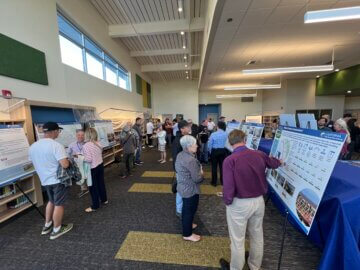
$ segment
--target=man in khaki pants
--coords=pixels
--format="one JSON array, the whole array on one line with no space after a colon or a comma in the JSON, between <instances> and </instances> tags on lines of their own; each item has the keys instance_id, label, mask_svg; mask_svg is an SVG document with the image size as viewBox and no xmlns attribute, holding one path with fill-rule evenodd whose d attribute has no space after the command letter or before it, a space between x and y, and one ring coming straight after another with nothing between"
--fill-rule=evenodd
<instances>
[{"instance_id":1,"label":"man in khaki pants","mask_svg":"<svg viewBox=\"0 0 360 270\"><path fill-rule=\"evenodd\" d=\"M223 164L223 197L226 207L227 220L231 242L231 260L230 264L223 259L220 259L220 263L223 270L227 269L236 270L242 270L245 263L245 235L247 229L250 237L250 249L248 263L250 270L258 270L261 266L263 254L263 229L262 225L265 207L263 197L267 192L268 187L265 174L266 168L277 169L283 162L271 157L260 151L248 149L245 145L245 133L239 130L233 130L229 135L229 142L234 150L232 154L226 158Z\"/></svg>"}]
</instances>

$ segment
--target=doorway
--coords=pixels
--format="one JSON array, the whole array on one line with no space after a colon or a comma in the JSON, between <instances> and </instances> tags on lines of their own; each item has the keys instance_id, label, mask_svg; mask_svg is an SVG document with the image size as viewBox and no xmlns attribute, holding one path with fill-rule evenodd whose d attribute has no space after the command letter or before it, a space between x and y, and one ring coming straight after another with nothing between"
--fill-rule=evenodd
<instances>
[{"instance_id":1,"label":"doorway","mask_svg":"<svg viewBox=\"0 0 360 270\"><path fill-rule=\"evenodd\" d=\"M217 124L218 120L221 115L221 104L199 104L199 125L205 119L212 118L215 123Z\"/></svg>"}]
</instances>

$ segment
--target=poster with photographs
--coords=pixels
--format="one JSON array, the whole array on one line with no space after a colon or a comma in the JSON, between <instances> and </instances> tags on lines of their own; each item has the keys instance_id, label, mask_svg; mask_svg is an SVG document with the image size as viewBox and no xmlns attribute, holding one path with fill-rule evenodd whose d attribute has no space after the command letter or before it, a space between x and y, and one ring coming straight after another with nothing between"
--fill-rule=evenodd
<instances>
[{"instance_id":1,"label":"poster with photographs","mask_svg":"<svg viewBox=\"0 0 360 270\"><path fill-rule=\"evenodd\" d=\"M76 141L76 131L82 129L82 127L80 123L58 123L59 126L63 129L56 140L57 141L63 145L64 147L68 147L68 145L75 141ZM35 128L37 140L38 140L44 137L44 133L42 128L44 124L35 124Z\"/></svg>"},{"instance_id":2,"label":"poster with photographs","mask_svg":"<svg viewBox=\"0 0 360 270\"><path fill-rule=\"evenodd\" d=\"M95 128L98 134L98 139L101 145L105 148L113 145L116 143L115 138L112 121L108 120L96 120L98 121L93 121L89 123L89 126Z\"/></svg>"},{"instance_id":3,"label":"poster with photographs","mask_svg":"<svg viewBox=\"0 0 360 270\"><path fill-rule=\"evenodd\" d=\"M252 123L244 123L241 125L241 129L246 135L246 146L250 149L257 150L259 146L263 131L264 127L264 124Z\"/></svg>"},{"instance_id":4,"label":"poster with photographs","mask_svg":"<svg viewBox=\"0 0 360 270\"><path fill-rule=\"evenodd\" d=\"M281 127L276 131L274 141L271 150L271 155L283 161L284 165L275 170L267 170L267 180L274 190L284 203L293 217L305 233L309 233L313 221L320 202L325 190L346 138L346 134L323 132L315 130L279 126Z\"/></svg>"}]
</instances>

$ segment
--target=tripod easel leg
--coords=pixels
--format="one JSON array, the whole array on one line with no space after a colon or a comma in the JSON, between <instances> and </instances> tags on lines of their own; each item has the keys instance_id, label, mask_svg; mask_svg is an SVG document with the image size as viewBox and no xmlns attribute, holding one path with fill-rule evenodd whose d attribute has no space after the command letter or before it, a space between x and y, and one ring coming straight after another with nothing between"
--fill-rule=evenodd
<instances>
[{"instance_id":1,"label":"tripod easel leg","mask_svg":"<svg viewBox=\"0 0 360 270\"><path fill-rule=\"evenodd\" d=\"M286 225L287 226L289 212L290 211L286 210L286 213L283 225L283 233L281 246L279 258L278 263L278 268L276 269L280 270L281 266L282 256L283 255L284 243L287 229Z\"/></svg>"},{"instance_id":2,"label":"tripod easel leg","mask_svg":"<svg viewBox=\"0 0 360 270\"><path fill-rule=\"evenodd\" d=\"M19 183L15 183L16 186L20 191L27 199L37 211L41 216L42 217L45 219L45 217L43 213L41 213L41 212L38 208L29 197L21 188L18 184Z\"/></svg>"}]
</instances>

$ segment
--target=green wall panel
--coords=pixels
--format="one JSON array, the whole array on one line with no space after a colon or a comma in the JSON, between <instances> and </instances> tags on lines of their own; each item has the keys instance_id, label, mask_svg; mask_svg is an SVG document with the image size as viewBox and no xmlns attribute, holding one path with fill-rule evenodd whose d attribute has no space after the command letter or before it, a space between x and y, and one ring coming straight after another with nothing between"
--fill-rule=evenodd
<instances>
[{"instance_id":1,"label":"green wall panel","mask_svg":"<svg viewBox=\"0 0 360 270\"><path fill-rule=\"evenodd\" d=\"M141 95L142 95L142 79L137 73L136 75L136 92Z\"/></svg>"},{"instance_id":2,"label":"green wall panel","mask_svg":"<svg viewBox=\"0 0 360 270\"><path fill-rule=\"evenodd\" d=\"M151 86L148 82L146 85L147 85L147 106L148 108L152 108L151 101Z\"/></svg>"},{"instance_id":3,"label":"green wall panel","mask_svg":"<svg viewBox=\"0 0 360 270\"><path fill-rule=\"evenodd\" d=\"M352 91L352 95L360 95L360 65L356 65L343 70L326 75L321 77L317 79L316 88L316 96L329 95L343 95L347 94L347 91L350 90Z\"/></svg>"},{"instance_id":4,"label":"green wall panel","mask_svg":"<svg viewBox=\"0 0 360 270\"><path fill-rule=\"evenodd\" d=\"M0 75L2 75L26 81L28 81L44 85L48 85L48 80L46 67L45 54L40 51L15 40L0 33Z\"/></svg>"}]
</instances>

